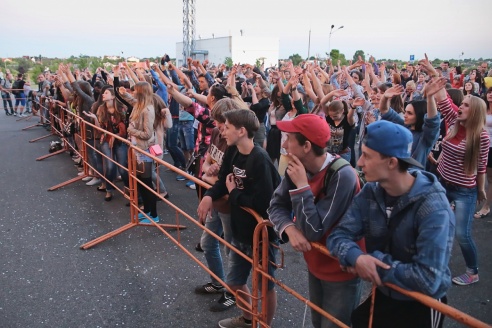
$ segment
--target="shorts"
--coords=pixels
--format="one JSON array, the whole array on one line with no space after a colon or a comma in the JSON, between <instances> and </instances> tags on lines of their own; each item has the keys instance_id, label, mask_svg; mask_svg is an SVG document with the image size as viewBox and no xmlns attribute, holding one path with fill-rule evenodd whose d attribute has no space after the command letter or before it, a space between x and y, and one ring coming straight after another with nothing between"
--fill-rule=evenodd
<instances>
[{"instance_id":1,"label":"shorts","mask_svg":"<svg viewBox=\"0 0 492 328\"><path fill-rule=\"evenodd\" d=\"M26 98L24 92L20 92L19 94L15 95L15 106L18 106L19 104L24 107L26 104Z\"/></svg>"},{"instance_id":2,"label":"shorts","mask_svg":"<svg viewBox=\"0 0 492 328\"><path fill-rule=\"evenodd\" d=\"M195 147L195 137L193 123L195 122L191 120L188 121L179 121L178 126L178 133L180 144L181 149L184 151L190 151L194 149Z\"/></svg>"},{"instance_id":3,"label":"shorts","mask_svg":"<svg viewBox=\"0 0 492 328\"><path fill-rule=\"evenodd\" d=\"M229 257L229 271L226 278L227 284L231 286L241 286L246 284L252 268L252 263L249 262L235 252L231 250ZM268 265L268 273L273 279L276 268L271 262L276 263L277 248L271 245L270 242L268 249L269 264ZM249 257L252 257L253 250L251 245L241 243L232 238L231 244L240 251ZM268 290L272 290L275 286L274 282L268 280ZM260 280L263 275L259 275ZM278 246L278 243L273 243L277 246Z\"/></svg>"}]
</instances>

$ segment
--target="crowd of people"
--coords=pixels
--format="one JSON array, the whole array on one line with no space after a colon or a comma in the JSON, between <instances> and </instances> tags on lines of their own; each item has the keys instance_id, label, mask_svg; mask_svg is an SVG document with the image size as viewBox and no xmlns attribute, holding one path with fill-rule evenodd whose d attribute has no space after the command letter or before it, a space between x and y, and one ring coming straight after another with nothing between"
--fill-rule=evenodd
<instances>
[{"instance_id":1,"label":"crowd of people","mask_svg":"<svg viewBox=\"0 0 492 328\"><path fill-rule=\"evenodd\" d=\"M147 61L134 66L124 61L110 69L98 68L93 74L87 69L74 69L62 63L56 72L46 72L38 76L38 89L33 91L20 73L15 81L10 70L0 76L0 87L6 116L34 113L47 125L50 113L57 115L64 107L98 128L93 128L74 119L57 128L62 131L75 149L82 149L81 134L87 143L87 159L92 169L84 181L105 193L105 201L111 201L117 178L128 187L128 145L112 135L128 140L140 150L149 152L156 144L163 150L158 157L168 152L174 166L210 184L211 188L206 191L189 180L185 186L196 190L199 198L198 217L201 223L245 254L251 256L256 219L241 207L251 208L274 225L268 231L271 244L267 252L271 263L275 262L277 244L286 242L303 254L307 265L310 300L345 324L355 327L368 327L370 300L361 303L361 278L377 285L373 320L375 327L442 327L443 317L428 307L384 286L387 282L447 302L446 293L451 284L468 285L479 281L477 247L471 235L472 221L489 215L492 192L492 73L486 62L473 69L451 68L448 61L435 68L427 58L401 67L360 59L346 67L334 62L282 62L278 68L238 63L232 67L189 59L184 67L176 67L166 54L156 63ZM233 291L250 292L247 283L252 264L233 251L225 250L229 266L224 265L219 242L204 230L197 248L203 251L209 269ZM154 191L166 198L170 195L151 158L137 152L139 196L144 214L137 215L141 222L159 222ZM239 303L246 307L252 300L229 292L213 275L211 281L195 288L195 293L221 295L210 311L224 311ZM451 274L448 264L454 238L459 243L466 265L463 273ZM219 321L221 328L251 327L252 314L243 311L242 315ZM275 285L271 280L266 289L267 325L272 323L277 303ZM335 327L335 323L312 310L313 327ZM333 257L327 256L312 248L312 241L326 245ZM274 278L276 266L268 264L268 273ZM74 154L73 159L82 168L82 159ZM176 173L176 181L186 181L182 175ZM484 205L475 213L476 201Z\"/></svg>"}]
</instances>

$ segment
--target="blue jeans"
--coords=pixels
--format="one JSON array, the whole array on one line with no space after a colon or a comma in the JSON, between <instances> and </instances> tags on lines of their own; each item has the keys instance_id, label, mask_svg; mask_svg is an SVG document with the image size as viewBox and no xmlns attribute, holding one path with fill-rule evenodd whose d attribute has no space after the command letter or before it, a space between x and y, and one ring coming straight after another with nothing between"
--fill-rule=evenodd
<instances>
[{"instance_id":1,"label":"blue jeans","mask_svg":"<svg viewBox=\"0 0 492 328\"><path fill-rule=\"evenodd\" d=\"M98 153L91 147L95 147L97 150L101 151L100 144L97 140L97 142L93 139L86 139L87 145L86 144L87 156L87 160L90 166L92 166L101 176L103 172L102 160L102 156Z\"/></svg>"},{"instance_id":2,"label":"blue jeans","mask_svg":"<svg viewBox=\"0 0 492 328\"><path fill-rule=\"evenodd\" d=\"M8 104L10 108L10 112L13 113L13 106L11 96L10 94L4 94L2 93L3 104L4 108L5 111L8 112L8 108L7 106Z\"/></svg>"},{"instance_id":3,"label":"blue jeans","mask_svg":"<svg viewBox=\"0 0 492 328\"><path fill-rule=\"evenodd\" d=\"M184 168L186 164L186 161L183 152L179 146L178 148L179 123L179 119L173 118L173 127L167 130L166 146L174 162L174 166Z\"/></svg>"},{"instance_id":4,"label":"blue jeans","mask_svg":"<svg viewBox=\"0 0 492 328\"><path fill-rule=\"evenodd\" d=\"M193 125L194 121L190 120L188 121L180 121L178 125L179 131L179 138L181 149L184 151L189 151L193 150L195 146L194 129Z\"/></svg>"},{"instance_id":5,"label":"blue jeans","mask_svg":"<svg viewBox=\"0 0 492 328\"><path fill-rule=\"evenodd\" d=\"M309 271L309 290L310 300L315 304L350 327L350 320L352 312L359 304L361 293L361 286L359 277L348 281L333 282L321 280L317 278ZM324 328L339 327L337 325L314 310L311 310L312 325L316 328Z\"/></svg>"},{"instance_id":6,"label":"blue jeans","mask_svg":"<svg viewBox=\"0 0 492 328\"><path fill-rule=\"evenodd\" d=\"M128 167L128 155L127 157L128 148L126 144L122 143L115 143L111 149L108 142L104 141L101 145L101 150L104 155L114 160L121 165L126 168ZM129 186L128 179L128 174L127 170L123 169L118 166L112 161L105 157L103 158L104 166L104 176L109 182L113 182L116 176L117 170L121 176L125 186ZM109 191L115 190L111 183L106 183L106 190Z\"/></svg>"},{"instance_id":7,"label":"blue jeans","mask_svg":"<svg viewBox=\"0 0 492 328\"><path fill-rule=\"evenodd\" d=\"M222 280L225 281L225 276L219 242L216 238L204 231L203 231L200 242L200 244L203 250L209 269ZM232 236L230 221L230 214L220 213L214 209L212 212L212 216L208 217L205 222L205 227L212 231L219 236L224 232L224 240L230 243ZM215 284L220 284L217 280L211 276L212 282Z\"/></svg>"},{"instance_id":8,"label":"blue jeans","mask_svg":"<svg viewBox=\"0 0 492 328\"><path fill-rule=\"evenodd\" d=\"M472 224L477 198L477 188L465 188L441 182L445 188L447 197L450 203L455 205L454 211L456 222L456 238L458 242L465 260L466 266L476 274L478 273L478 258L476 245L471 236Z\"/></svg>"},{"instance_id":9,"label":"blue jeans","mask_svg":"<svg viewBox=\"0 0 492 328\"><path fill-rule=\"evenodd\" d=\"M252 264L232 250L229 257L229 271L227 275L226 282L229 286L241 286L246 285L248 278L252 268ZM268 274L275 279L276 266L272 265L272 263L276 263L276 256L278 249L270 244L268 248ZM233 238L231 244L237 249L252 259L253 256L253 249L251 245L246 244L239 242ZM275 286L275 283L268 279L268 291L272 290ZM262 275L259 274L258 278L262 280ZM262 257L260 249L260 259ZM278 246L278 242L274 243ZM261 282L260 287L261 289Z\"/></svg>"}]
</instances>

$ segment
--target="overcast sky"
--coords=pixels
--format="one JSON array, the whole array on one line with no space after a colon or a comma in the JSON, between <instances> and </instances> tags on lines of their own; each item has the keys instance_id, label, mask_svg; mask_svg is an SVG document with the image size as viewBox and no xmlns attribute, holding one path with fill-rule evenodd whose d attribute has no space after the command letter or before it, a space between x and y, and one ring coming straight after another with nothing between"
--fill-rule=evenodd
<instances>
[{"instance_id":1,"label":"overcast sky","mask_svg":"<svg viewBox=\"0 0 492 328\"><path fill-rule=\"evenodd\" d=\"M492 0L417 0L405 1L373 0L332 1L324 0L283 1L269 0L196 0L196 35L205 38L239 35L242 28L244 35L252 36L261 35L280 38L280 58L285 58L295 53L307 58L309 29L311 33L310 54L324 57L329 47L330 26L335 25L334 32L331 37L331 49L338 49L350 59L358 48L378 58L409 60L410 54L420 59L426 51L430 58L455 59L464 51L462 58L492 58L492 36L490 29ZM55 57L116 55L147 57L161 56L164 52L175 58L176 43L182 41L183 0L141 0L137 1L91 0L76 1L70 0L1 0L0 39L0 57L38 56ZM340 25L345 27L335 31Z\"/></svg>"}]
</instances>

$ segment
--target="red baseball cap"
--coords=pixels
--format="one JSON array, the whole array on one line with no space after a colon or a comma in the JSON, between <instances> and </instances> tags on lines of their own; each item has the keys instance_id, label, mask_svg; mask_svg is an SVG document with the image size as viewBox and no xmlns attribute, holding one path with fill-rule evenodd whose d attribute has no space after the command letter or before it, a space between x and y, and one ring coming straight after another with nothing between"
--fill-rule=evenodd
<instances>
[{"instance_id":1,"label":"red baseball cap","mask_svg":"<svg viewBox=\"0 0 492 328\"><path fill-rule=\"evenodd\" d=\"M289 121L277 121L277 125L278 129L285 132L292 133L297 132L301 134L314 144L322 148L325 148L330 138L330 129L325 119L320 116L313 114L302 114Z\"/></svg>"}]
</instances>

